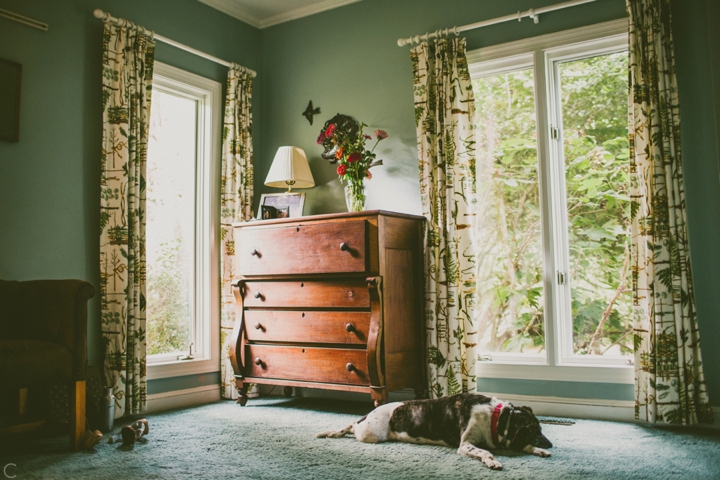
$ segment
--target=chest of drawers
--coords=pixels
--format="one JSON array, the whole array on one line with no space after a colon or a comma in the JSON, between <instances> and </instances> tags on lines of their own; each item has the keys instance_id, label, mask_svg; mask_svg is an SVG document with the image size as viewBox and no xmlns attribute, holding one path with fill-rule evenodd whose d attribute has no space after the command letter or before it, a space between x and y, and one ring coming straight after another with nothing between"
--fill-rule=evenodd
<instances>
[{"instance_id":1,"label":"chest of drawers","mask_svg":"<svg viewBox=\"0 0 720 480\"><path fill-rule=\"evenodd\" d=\"M368 393L377 405L385 403L389 391L412 387L420 397L424 394L425 377L423 312L424 302L423 258L422 253L423 217L380 211L366 211L234 224L236 278L233 283L238 313L230 344L230 357L239 394L238 403L245 404L247 386L251 383L326 389Z\"/></svg>"}]
</instances>

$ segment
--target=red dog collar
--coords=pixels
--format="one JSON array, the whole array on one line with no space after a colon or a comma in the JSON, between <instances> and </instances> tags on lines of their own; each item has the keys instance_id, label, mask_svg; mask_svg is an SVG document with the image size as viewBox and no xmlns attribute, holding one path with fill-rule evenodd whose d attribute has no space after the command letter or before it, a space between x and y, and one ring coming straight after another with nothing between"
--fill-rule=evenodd
<instances>
[{"instance_id":1,"label":"red dog collar","mask_svg":"<svg viewBox=\"0 0 720 480\"><path fill-rule=\"evenodd\" d=\"M503 403L499 403L495 408L492 415L491 422L491 429L492 439L495 446L500 446L500 441L498 437L498 426L500 413L503 407Z\"/></svg>"}]
</instances>

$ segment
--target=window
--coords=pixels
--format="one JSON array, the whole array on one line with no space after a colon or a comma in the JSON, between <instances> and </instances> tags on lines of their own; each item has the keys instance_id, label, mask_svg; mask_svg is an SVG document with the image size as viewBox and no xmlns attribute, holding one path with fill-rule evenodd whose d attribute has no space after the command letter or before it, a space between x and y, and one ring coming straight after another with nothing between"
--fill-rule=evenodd
<instances>
[{"instance_id":1,"label":"window","mask_svg":"<svg viewBox=\"0 0 720 480\"><path fill-rule=\"evenodd\" d=\"M480 375L525 378L631 382L632 338L629 245L629 176L627 116L627 28L625 20L525 40L468 53L468 57L476 100L479 209L483 216L479 227L479 346L484 355L478 367Z\"/></svg>"},{"instance_id":2,"label":"window","mask_svg":"<svg viewBox=\"0 0 720 480\"><path fill-rule=\"evenodd\" d=\"M212 200L218 198L220 84L173 67L156 62L154 72L146 178L147 184L146 237L147 291L147 349L150 378L158 378L219 370L219 348L218 209Z\"/></svg>"}]
</instances>

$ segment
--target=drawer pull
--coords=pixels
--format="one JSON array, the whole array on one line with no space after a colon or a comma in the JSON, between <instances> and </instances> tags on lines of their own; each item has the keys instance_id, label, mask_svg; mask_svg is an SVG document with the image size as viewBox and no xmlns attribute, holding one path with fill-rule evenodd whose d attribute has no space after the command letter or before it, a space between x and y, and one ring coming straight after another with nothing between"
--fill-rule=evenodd
<instances>
[{"instance_id":1,"label":"drawer pull","mask_svg":"<svg viewBox=\"0 0 720 480\"><path fill-rule=\"evenodd\" d=\"M357 333L357 331L354 325L350 323L346 324L345 328L347 332L352 333L354 332Z\"/></svg>"},{"instance_id":2,"label":"drawer pull","mask_svg":"<svg viewBox=\"0 0 720 480\"><path fill-rule=\"evenodd\" d=\"M265 369L265 363L260 359L262 358L257 357L256 359L255 357L254 363L259 366L263 369Z\"/></svg>"},{"instance_id":3,"label":"drawer pull","mask_svg":"<svg viewBox=\"0 0 720 480\"><path fill-rule=\"evenodd\" d=\"M346 366L347 371L351 372L356 371L357 371L357 369L353 363L347 363Z\"/></svg>"},{"instance_id":4,"label":"drawer pull","mask_svg":"<svg viewBox=\"0 0 720 480\"><path fill-rule=\"evenodd\" d=\"M264 332L266 330L264 326L260 323L256 323L254 327L255 327L256 330L262 330Z\"/></svg>"},{"instance_id":5,"label":"drawer pull","mask_svg":"<svg viewBox=\"0 0 720 480\"><path fill-rule=\"evenodd\" d=\"M343 251L350 251L350 248L348 244L344 242L343 241L340 245L340 250Z\"/></svg>"},{"instance_id":6,"label":"drawer pull","mask_svg":"<svg viewBox=\"0 0 720 480\"><path fill-rule=\"evenodd\" d=\"M252 249L251 254L252 256L261 257L261 256L260 252L256 249Z\"/></svg>"},{"instance_id":7,"label":"drawer pull","mask_svg":"<svg viewBox=\"0 0 720 480\"><path fill-rule=\"evenodd\" d=\"M260 291L256 291L254 294L254 297L257 299L261 299L263 296L261 292Z\"/></svg>"}]
</instances>

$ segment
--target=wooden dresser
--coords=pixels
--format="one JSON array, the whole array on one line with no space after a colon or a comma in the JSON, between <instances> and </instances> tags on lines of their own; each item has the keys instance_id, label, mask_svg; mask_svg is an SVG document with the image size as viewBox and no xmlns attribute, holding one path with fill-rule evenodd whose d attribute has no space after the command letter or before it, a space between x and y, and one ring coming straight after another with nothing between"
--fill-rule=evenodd
<instances>
[{"instance_id":1,"label":"wooden dresser","mask_svg":"<svg viewBox=\"0 0 720 480\"><path fill-rule=\"evenodd\" d=\"M425 381L424 338L424 292L422 242L424 217L381 211L366 211L234 224L235 252L237 278L233 281L238 315L230 345L230 357L234 370L240 403L245 406L247 386L251 383L281 385L289 395L293 386L369 393L377 405L385 403L389 391L412 387L419 397L424 396Z\"/></svg>"}]
</instances>

